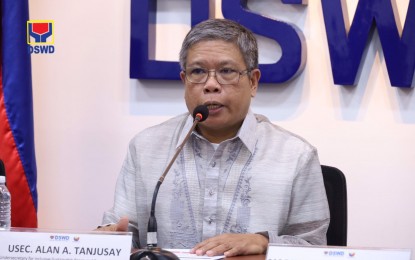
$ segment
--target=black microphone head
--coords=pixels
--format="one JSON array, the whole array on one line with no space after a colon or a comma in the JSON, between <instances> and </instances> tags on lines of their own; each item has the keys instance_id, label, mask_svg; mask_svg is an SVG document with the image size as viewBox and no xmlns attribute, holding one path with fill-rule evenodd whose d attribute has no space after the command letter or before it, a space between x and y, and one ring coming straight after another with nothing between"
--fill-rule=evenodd
<instances>
[{"instance_id":1,"label":"black microphone head","mask_svg":"<svg viewBox=\"0 0 415 260\"><path fill-rule=\"evenodd\" d=\"M207 119L208 115L209 115L209 111L206 105L200 105L196 107L193 112L193 117L196 121L196 117L200 119L197 121L201 122Z\"/></svg>"},{"instance_id":2,"label":"black microphone head","mask_svg":"<svg viewBox=\"0 0 415 260\"><path fill-rule=\"evenodd\" d=\"M2 160L0 158L0 176L5 176L5 168Z\"/></svg>"}]
</instances>

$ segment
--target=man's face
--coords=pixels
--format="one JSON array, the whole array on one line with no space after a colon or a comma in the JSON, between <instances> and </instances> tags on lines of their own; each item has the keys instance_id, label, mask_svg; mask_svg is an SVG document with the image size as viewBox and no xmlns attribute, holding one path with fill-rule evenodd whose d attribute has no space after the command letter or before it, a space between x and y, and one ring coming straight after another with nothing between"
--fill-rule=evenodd
<instances>
[{"instance_id":1,"label":"man's face","mask_svg":"<svg viewBox=\"0 0 415 260\"><path fill-rule=\"evenodd\" d=\"M238 83L232 84L219 84L211 72L206 82L197 84L189 82L186 78L185 72L181 72L180 76L185 86L185 99L189 112L192 113L195 107L202 104L208 105L209 111L209 116L207 120L198 125L202 134L206 133L210 135L220 134L229 138L235 135L240 127L249 109L251 98L255 96L257 90L260 71L256 69L248 74L245 73L240 76ZM192 71L206 70L225 71L234 70L240 72L247 70L243 57L238 47L234 44L219 40L214 40L210 41L203 41L194 45L189 49L185 69L188 74Z\"/></svg>"}]
</instances>

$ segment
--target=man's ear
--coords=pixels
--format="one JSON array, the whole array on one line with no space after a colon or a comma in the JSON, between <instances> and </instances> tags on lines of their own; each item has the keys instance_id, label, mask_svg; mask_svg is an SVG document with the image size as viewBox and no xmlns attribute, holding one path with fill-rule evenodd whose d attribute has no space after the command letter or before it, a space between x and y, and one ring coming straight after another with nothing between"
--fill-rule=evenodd
<instances>
[{"instance_id":1,"label":"man's ear","mask_svg":"<svg viewBox=\"0 0 415 260\"><path fill-rule=\"evenodd\" d=\"M259 69L255 69L250 72L251 94L251 97L255 97L258 88L259 82L260 76L261 78L261 73Z\"/></svg>"},{"instance_id":2,"label":"man's ear","mask_svg":"<svg viewBox=\"0 0 415 260\"><path fill-rule=\"evenodd\" d=\"M180 73L181 82L182 81L184 85L186 80L185 77L185 73L186 72L182 71Z\"/></svg>"}]
</instances>

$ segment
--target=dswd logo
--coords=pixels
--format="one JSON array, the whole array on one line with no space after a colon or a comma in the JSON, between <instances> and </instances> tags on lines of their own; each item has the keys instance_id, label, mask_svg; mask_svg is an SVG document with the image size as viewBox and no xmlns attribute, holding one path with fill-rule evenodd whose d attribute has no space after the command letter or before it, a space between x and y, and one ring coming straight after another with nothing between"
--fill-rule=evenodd
<instances>
[{"instance_id":1,"label":"dswd logo","mask_svg":"<svg viewBox=\"0 0 415 260\"><path fill-rule=\"evenodd\" d=\"M54 22L51 20L31 20L27 22L27 37L28 49L29 53L40 54L49 54L54 53L55 49L54 45Z\"/></svg>"}]
</instances>

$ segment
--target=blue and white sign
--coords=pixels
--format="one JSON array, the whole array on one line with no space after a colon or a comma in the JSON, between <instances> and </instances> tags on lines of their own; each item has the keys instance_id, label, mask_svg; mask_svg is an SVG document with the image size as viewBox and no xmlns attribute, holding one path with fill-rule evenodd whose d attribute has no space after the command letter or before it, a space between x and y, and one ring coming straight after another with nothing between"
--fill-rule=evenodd
<instances>
[{"instance_id":1,"label":"blue and white sign","mask_svg":"<svg viewBox=\"0 0 415 260\"><path fill-rule=\"evenodd\" d=\"M349 29L343 14L347 10L343 10L342 0L320 0L324 17L329 53L334 84L341 85L356 85L359 80L358 76L365 56L365 50L371 40L374 29L378 31L391 85L398 87L412 87L415 69L415 24L415 0L410 0L404 25L402 30L394 17L398 15L391 0L359 0ZM289 81L301 74L306 64L307 50L305 38L302 31L294 24L269 18L253 12L247 7L247 1L233 0L222 1L221 7L224 18L238 21L258 35L274 40L280 45L282 54L277 62L269 64L259 64L262 72L261 82L270 83L281 83ZM131 39L130 62L130 78L149 79L179 80L180 63L173 61L162 61L149 58L149 51L154 44L154 26L149 25L156 25L157 0L131 0ZM209 5L209 0L187 0L190 2L191 26L211 17ZM277 0L286 5L307 5L307 0ZM298 12L306 12L307 8L301 8Z\"/></svg>"}]
</instances>

